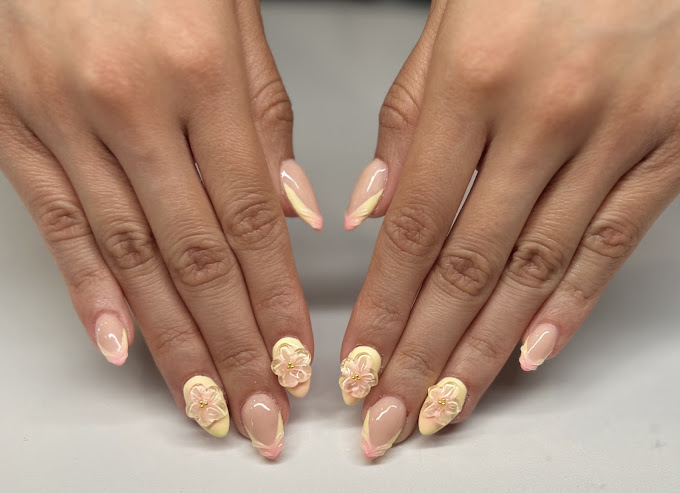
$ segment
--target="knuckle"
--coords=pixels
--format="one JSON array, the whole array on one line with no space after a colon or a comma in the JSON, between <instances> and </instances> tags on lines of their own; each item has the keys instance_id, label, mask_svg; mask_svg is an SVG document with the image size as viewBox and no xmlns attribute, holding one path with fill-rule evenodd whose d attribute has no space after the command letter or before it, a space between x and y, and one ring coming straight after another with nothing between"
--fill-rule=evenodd
<instances>
[{"instance_id":1,"label":"knuckle","mask_svg":"<svg viewBox=\"0 0 680 493\"><path fill-rule=\"evenodd\" d=\"M251 250L257 250L271 245L273 241L285 233L285 224L281 211L269 195L260 191L252 191L244 194L233 202L233 209L225 221L228 235L241 247L246 247Z\"/></svg>"},{"instance_id":2,"label":"knuckle","mask_svg":"<svg viewBox=\"0 0 680 493\"><path fill-rule=\"evenodd\" d=\"M111 54L107 56L95 57L93 61L85 62L81 65L80 80L80 86L85 95L98 104L117 109L134 104L135 95L140 90L139 83L140 78L135 75L130 68L131 64L119 55Z\"/></svg>"},{"instance_id":3,"label":"knuckle","mask_svg":"<svg viewBox=\"0 0 680 493\"><path fill-rule=\"evenodd\" d=\"M191 350L196 344L196 335L191 329L184 327L166 327L162 330L156 331L146 331L145 337L156 356L165 356L172 361L175 355L185 353L185 350Z\"/></svg>"},{"instance_id":4,"label":"knuckle","mask_svg":"<svg viewBox=\"0 0 680 493\"><path fill-rule=\"evenodd\" d=\"M107 258L114 269L118 271L127 271L137 269L149 263L156 255L155 243L149 227L138 223L130 222L114 222L103 232L101 242L103 254Z\"/></svg>"},{"instance_id":5,"label":"knuckle","mask_svg":"<svg viewBox=\"0 0 680 493\"><path fill-rule=\"evenodd\" d=\"M383 226L388 245L392 247L393 251L402 256L406 254L410 257L421 257L432 251L439 241L438 229L431 215L425 208L417 206L403 206L390 212L384 221Z\"/></svg>"},{"instance_id":6,"label":"knuckle","mask_svg":"<svg viewBox=\"0 0 680 493\"><path fill-rule=\"evenodd\" d=\"M180 22L168 27L174 31L170 38L165 37L161 39L173 39L173 43L165 43L158 48L158 58L167 68L173 74L179 77L199 82L203 85L222 80L226 67L224 61L228 59L224 55L225 47L216 36L209 34L209 30L201 29L194 25Z\"/></svg>"},{"instance_id":7,"label":"knuckle","mask_svg":"<svg viewBox=\"0 0 680 493\"><path fill-rule=\"evenodd\" d=\"M585 233L581 243L583 247L595 253L596 255L614 260L621 260L625 258L630 254L637 244L641 233L639 227L630 221L621 217L610 216L596 219L591 223Z\"/></svg>"},{"instance_id":8,"label":"knuckle","mask_svg":"<svg viewBox=\"0 0 680 493\"><path fill-rule=\"evenodd\" d=\"M466 41L455 58L449 77L453 79L456 84L460 84L467 89L476 92L491 92L502 86L508 79L512 65L511 57L506 56L508 50L499 48L497 41L493 40L486 42L476 41Z\"/></svg>"},{"instance_id":9,"label":"knuckle","mask_svg":"<svg viewBox=\"0 0 680 493\"><path fill-rule=\"evenodd\" d=\"M45 197L41 197L39 201L35 206L35 214L39 228L48 243L54 244L84 237L91 234L89 224L85 215L77 201L63 196L49 196Z\"/></svg>"},{"instance_id":10,"label":"knuckle","mask_svg":"<svg viewBox=\"0 0 680 493\"><path fill-rule=\"evenodd\" d=\"M397 81L395 81L387 94L379 113L379 123L380 127L402 131L407 130L416 126L419 118L420 112L419 105L412 93L406 86Z\"/></svg>"},{"instance_id":11,"label":"knuckle","mask_svg":"<svg viewBox=\"0 0 680 493\"><path fill-rule=\"evenodd\" d=\"M267 289L253 300L253 308L255 312L261 311L274 312L288 314L301 308L301 300L297 295L297 285L291 280L276 282L269 282Z\"/></svg>"},{"instance_id":12,"label":"knuckle","mask_svg":"<svg viewBox=\"0 0 680 493\"><path fill-rule=\"evenodd\" d=\"M478 333L471 331L465 342L468 347L483 360L489 361L504 361L507 357L505 349L492 334Z\"/></svg>"},{"instance_id":13,"label":"knuckle","mask_svg":"<svg viewBox=\"0 0 680 493\"><path fill-rule=\"evenodd\" d=\"M555 283L563 272L566 266L567 258L565 252L553 241L533 239L518 242L511 257L506 272L507 276L524 287L535 288L540 288L546 285L551 285Z\"/></svg>"},{"instance_id":14,"label":"knuckle","mask_svg":"<svg viewBox=\"0 0 680 493\"><path fill-rule=\"evenodd\" d=\"M433 282L437 283L440 289L449 296L460 299L477 298L487 291L494 276L494 268L491 262L485 255L471 249L457 247L441 254L434 267Z\"/></svg>"},{"instance_id":15,"label":"knuckle","mask_svg":"<svg viewBox=\"0 0 680 493\"><path fill-rule=\"evenodd\" d=\"M407 375L417 375L427 377L435 377L439 375L440 369L434 367L435 357L421 347L412 345L399 352L395 357L396 366L402 372Z\"/></svg>"},{"instance_id":16,"label":"knuckle","mask_svg":"<svg viewBox=\"0 0 680 493\"><path fill-rule=\"evenodd\" d=\"M225 341L222 347L211 347L211 353L213 353L217 367L228 372L236 370L243 372L243 369L255 369L261 367L262 353L251 346L235 343L232 341Z\"/></svg>"},{"instance_id":17,"label":"knuckle","mask_svg":"<svg viewBox=\"0 0 680 493\"><path fill-rule=\"evenodd\" d=\"M225 278L231 270L231 263L226 243L208 235L193 235L185 238L179 242L169 258L169 267L173 276L183 287L194 288L207 287Z\"/></svg>"},{"instance_id":18,"label":"knuckle","mask_svg":"<svg viewBox=\"0 0 680 493\"><path fill-rule=\"evenodd\" d=\"M357 322L356 326L361 328L362 336L371 341L380 341L385 337L385 333L394 330L401 330L405 322L409 307L401 306L395 304L379 294L367 294L361 296L357 304L357 313L365 314Z\"/></svg>"},{"instance_id":19,"label":"knuckle","mask_svg":"<svg viewBox=\"0 0 680 493\"><path fill-rule=\"evenodd\" d=\"M256 93L251 102L251 106L254 119L266 128L270 128L282 124L291 124L293 121L293 112L291 103L282 81L279 76L263 85Z\"/></svg>"}]
</instances>

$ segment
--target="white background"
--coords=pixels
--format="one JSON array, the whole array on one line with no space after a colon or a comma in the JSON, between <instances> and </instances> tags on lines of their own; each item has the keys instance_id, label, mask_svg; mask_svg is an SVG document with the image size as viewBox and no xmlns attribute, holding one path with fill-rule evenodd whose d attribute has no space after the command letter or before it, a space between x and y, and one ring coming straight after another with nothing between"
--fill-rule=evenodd
<instances>
[{"instance_id":1,"label":"white background","mask_svg":"<svg viewBox=\"0 0 680 493\"><path fill-rule=\"evenodd\" d=\"M284 453L276 464L265 462L235 429L223 440L212 438L177 411L140 337L136 341L127 364L120 369L108 364L90 344L72 309L60 276L30 219L4 178L0 179L0 367L3 389L0 393L0 492L197 492L230 491L280 492L413 491L680 491L680 329L680 258L680 205L677 201L662 217L610 286L587 323L562 355L530 375L520 372L515 353L470 420L427 439L416 435L370 466L360 453L360 407L344 407L336 383L340 341L369 260L378 225L376 221L350 234L342 230L342 214L354 181L374 151L378 110L384 94L424 25L425 9L313 4L264 6L269 38L296 109L296 151L317 189L327 228L319 235L295 220L290 223L297 261L311 308L317 344L311 394L303 401L293 400Z\"/></svg>"}]
</instances>

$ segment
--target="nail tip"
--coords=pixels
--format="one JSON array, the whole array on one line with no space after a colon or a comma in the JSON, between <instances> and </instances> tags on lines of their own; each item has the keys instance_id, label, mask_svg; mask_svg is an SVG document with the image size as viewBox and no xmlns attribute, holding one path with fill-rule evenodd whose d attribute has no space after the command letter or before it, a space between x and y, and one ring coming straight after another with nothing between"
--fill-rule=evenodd
<instances>
[{"instance_id":1,"label":"nail tip","mask_svg":"<svg viewBox=\"0 0 680 493\"><path fill-rule=\"evenodd\" d=\"M307 381L297 385L294 387L289 387L285 389L292 395L297 398L304 398L309 393L310 387L309 381Z\"/></svg>"},{"instance_id":2,"label":"nail tip","mask_svg":"<svg viewBox=\"0 0 680 493\"><path fill-rule=\"evenodd\" d=\"M108 362L118 367L123 366L126 361L128 357L128 353L126 353L122 355L109 356L105 356Z\"/></svg>"},{"instance_id":3,"label":"nail tip","mask_svg":"<svg viewBox=\"0 0 680 493\"><path fill-rule=\"evenodd\" d=\"M269 460L276 460L281 454L284 447L283 442L279 444L268 447L265 447L257 449L258 453L263 457Z\"/></svg>"}]
</instances>

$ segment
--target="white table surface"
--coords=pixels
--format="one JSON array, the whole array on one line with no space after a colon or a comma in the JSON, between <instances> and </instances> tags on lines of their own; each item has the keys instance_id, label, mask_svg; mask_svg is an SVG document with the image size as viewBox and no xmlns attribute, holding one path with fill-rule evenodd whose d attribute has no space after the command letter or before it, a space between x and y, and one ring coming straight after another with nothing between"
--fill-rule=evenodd
<instances>
[{"instance_id":1,"label":"white table surface","mask_svg":"<svg viewBox=\"0 0 680 493\"><path fill-rule=\"evenodd\" d=\"M177 411L140 337L123 368L112 367L94 350L79 324L57 270L30 219L4 178L0 178L0 372L4 388L0 395L0 492L189 492L236 491L270 492L425 491L604 491L609 492L680 491L680 203L671 206L606 291L595 311L563 354L532 374L520 372L515 353L470 420L431 438L414 436L375 464L367 464L360 451L360 409L344 407L336 384L339 347L354 297L361 284L378 226L376 221L349 235L342 230L342 215L353 181L374 152L378 109L387 88L421 30L427 12L419 7L324 6L312 3L301 5L265 4L265 18L271 43L296 109L296 151L318 191L328 228L319 235L293 220L291 230L299 268L310 304L317 344L311 394L304 401L293 400L284 453L277 463L265 462L234 429L224 441L211 437Z\"/></svg>"}]
</instances>

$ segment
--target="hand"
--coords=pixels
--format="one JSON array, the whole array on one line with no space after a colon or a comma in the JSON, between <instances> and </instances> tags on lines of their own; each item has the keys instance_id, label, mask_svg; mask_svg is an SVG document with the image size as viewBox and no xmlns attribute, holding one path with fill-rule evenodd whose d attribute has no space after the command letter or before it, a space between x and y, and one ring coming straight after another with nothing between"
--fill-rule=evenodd
<instances>
[{"instance_id":1,"label":"hand","mask_svg":"<svg viewBox=\"0 0 680 493\"><path fill-rule=\"evenodd\" d=\"M0 167L14 186L34 218L62 272L78 314L93 341L114 365L125 362L134 331L126 300L135 315L156 362L180 408L212 434L224 437L230 425L227 401L239 432L250 437L261 454L273 459L280 453L289 404L282 385L301 398L309 389L312 337L309 316L296 272L284 216L297 213L319 230L321 219L309 182L292 157L292 109L264 36L257 2L236 0L215 2L81 0L64 5L14 0L0 6Z\"/></svg>"},{"instance_id":2,"label":"hand","mask_svg":"<svg viewBox=\"0 0 680 493\"><path fill-rule=\"evenodd\" d=\"M381 112L377 158L362 175L350 203L346 224L349 230L368 216L385 216L368 274L351 318L344 341L341 385L348 404L366 396L363 449L369 459L382 455L395 442L407 438L418 422L421 433L432 434L447 424L467 418L522 337L520 364L529 371L560 352L588 315L602 291L658 215L680 192L680 16L677 1L596 1L585 4L560 0L514 2L458 0L433 2L425 31L389 92ZM450 230L474 170L479 171L467 200Z\"/></svg>"}]
</instances>

